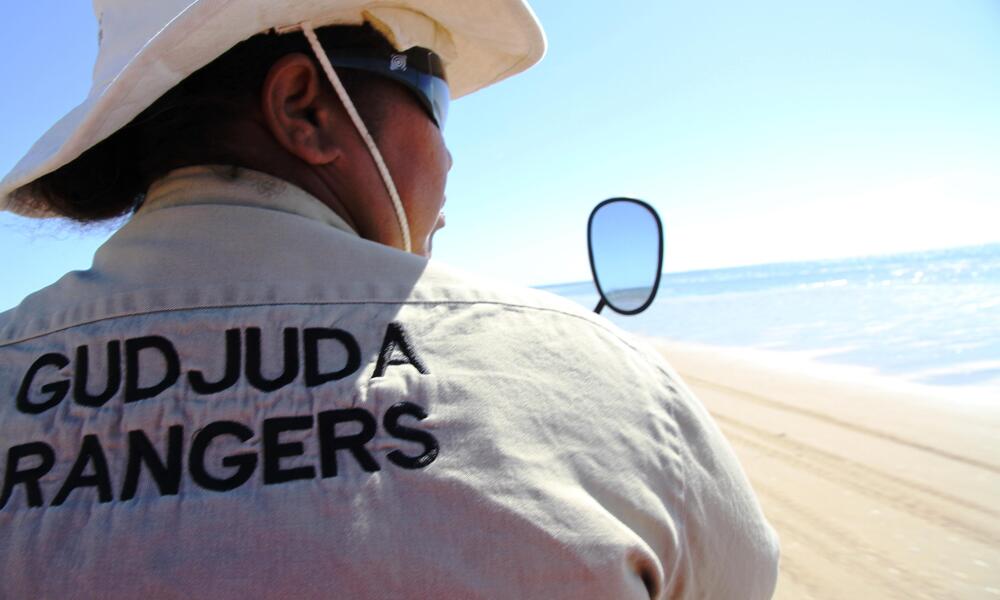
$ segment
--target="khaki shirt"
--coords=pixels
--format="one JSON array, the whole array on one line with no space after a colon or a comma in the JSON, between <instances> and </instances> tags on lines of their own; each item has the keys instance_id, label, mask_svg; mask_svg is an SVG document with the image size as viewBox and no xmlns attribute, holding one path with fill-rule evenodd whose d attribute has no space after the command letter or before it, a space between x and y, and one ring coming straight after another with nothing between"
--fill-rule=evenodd
<instances>
[{"instance_id":1,"label":"khaki shirt","mask_svg":"<svg viewBox=\"0 0 1000 600\"><path fill-rule=\"evenodd\" d=\"M0 317L0 596L14 598L699 598L748 600L771 597L776 578L777 542L732 451L704 409L660 357L606 321L552 295L483 282L427 260L361 239L322 203L287 183L258 173L200 166L176 171L151 189L146 205L96 253L92 269L67 275Z\"/></svg>"}]
</instances>

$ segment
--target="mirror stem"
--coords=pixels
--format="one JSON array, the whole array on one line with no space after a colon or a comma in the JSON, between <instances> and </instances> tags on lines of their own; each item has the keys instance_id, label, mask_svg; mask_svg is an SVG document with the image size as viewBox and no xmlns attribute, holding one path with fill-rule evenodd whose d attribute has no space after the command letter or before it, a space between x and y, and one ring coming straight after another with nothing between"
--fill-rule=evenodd
<instances>
[{"instance_id":1,"label":"mirror stem","mask_svg":"<svg viewBox=\"0 0 1000 600\"><path fill-rule=\"evenodd\" d=\"M594 310L595 314L600 314L603 308L607 305L604 298L602 297L597 305Z\"/></svg>"}]
</instances>

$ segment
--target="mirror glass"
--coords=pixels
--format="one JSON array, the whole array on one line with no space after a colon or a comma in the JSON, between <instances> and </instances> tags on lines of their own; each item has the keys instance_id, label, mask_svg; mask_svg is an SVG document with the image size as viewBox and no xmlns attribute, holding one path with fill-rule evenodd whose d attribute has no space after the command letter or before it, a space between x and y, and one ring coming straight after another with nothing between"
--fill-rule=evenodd
<instances>
[{"instance_id":1,"label":"mirror glass","mask_svg":"<svg viewBox=\"0 0 1000 600\"><path fill-rule=\"evenodd\" d=\"M662 263L663 248L661 223L654 209L641 201L623 198L617 198L602 202L591 214L588 230L591 265L596 284L603 299L613 310L625 314L635 314L647 308L655 295Z\"/></svg>"}]
</instances>

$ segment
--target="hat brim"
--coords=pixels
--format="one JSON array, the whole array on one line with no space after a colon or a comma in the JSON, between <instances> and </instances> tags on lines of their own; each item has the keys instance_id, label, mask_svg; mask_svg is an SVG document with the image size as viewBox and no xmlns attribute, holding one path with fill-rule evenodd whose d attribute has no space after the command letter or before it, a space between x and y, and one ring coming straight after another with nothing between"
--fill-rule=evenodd
<instances>
[{"instance_id":1,"label":"hat brim","mask_svg":"<svg viewBox=\"0 0 1000 600\"><path fill-rule=\"evenodd\" d=\"M87 98L46 132L0 183L0 210L8 210L10 193L67 164L130 122L171 88L242 41L262 32L285 29L309 20L315 27L336 24L359 24L373 20L370 12L379 7L370 0L335 2L328 0L300 0L281 2L270 0L198 0L190 5L129 56L118 57L121 65L103 64L104 78L95 74L95 84ZM393 4L396 10L403 9L427 17L445 31L449 48L443 53L453 100L526 70L544 56L547 41L536 17L524 0L408 0ZM29 217L55 217L41 206L14 211ZM98 71L103 67L99 56Z\"/></svg>"}]
</instances>

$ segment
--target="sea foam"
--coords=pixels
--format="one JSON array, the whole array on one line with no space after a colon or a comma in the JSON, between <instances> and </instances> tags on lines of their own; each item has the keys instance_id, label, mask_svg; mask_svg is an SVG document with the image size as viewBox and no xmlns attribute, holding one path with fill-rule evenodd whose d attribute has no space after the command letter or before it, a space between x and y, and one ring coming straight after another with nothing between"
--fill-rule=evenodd
<instances>
[{"instance_id":1,"label":"sea foam","mask_svg":"<svg viewBox=\"0 0 1000 600\"><path fill-rule=\"evenodd\" d=\"M972 386L1000 390L1000 244L861 258L776 264L664 274L656 300L646 313L626 318L607 310L603 313L622 328L644 335L718 346L811 354L818 362L871 368L883 375L916 383L938 386ZM543 287L592 309L598 300L593 283L584 282Z\"/></svg>"}]
</instances>

